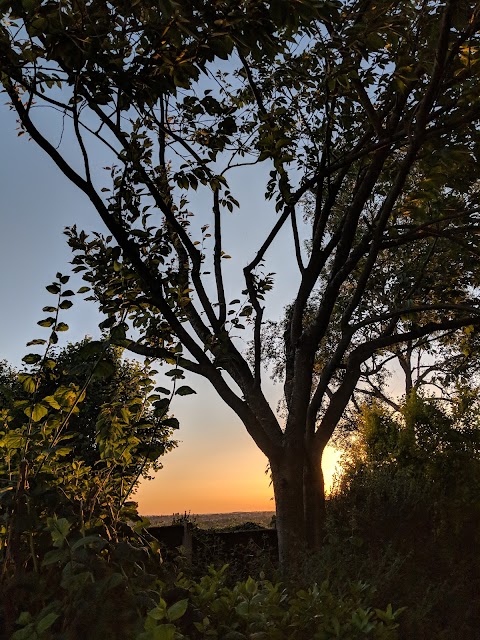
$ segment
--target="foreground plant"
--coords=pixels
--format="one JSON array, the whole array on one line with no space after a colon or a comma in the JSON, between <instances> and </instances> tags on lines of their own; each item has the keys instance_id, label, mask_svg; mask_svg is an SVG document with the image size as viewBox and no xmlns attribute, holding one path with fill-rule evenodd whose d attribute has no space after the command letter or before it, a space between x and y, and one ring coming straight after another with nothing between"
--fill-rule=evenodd
<instances>
[{"instance_id":1,"label":"foreground plant","mask_svg":"<svg viewBox=\"0 0 480 640\"><path fill-rule=\"evenodd\" d=\"M168 415L169 400L153 394L154 385L148 367L122 365L107 339L97 343L83 343L81 358L72 347L57 354L58 333L69 328L58 315L72 306L73 291L65 288L69 276L57 275L57 280L46 288L58 299L56 305L43 308L50 315L37 323L49 330L49 339L35 339L28 345L44 347L43 354L31 353L23 357L27 368L14 379L12 371L6 370L0 408L1 423L0 430L0 524L1 600L0 623L6 636L13 631L16 621L39 634L49 628L60 614L51 601L57 599L60 588L67 592L63 613L68 627L76 617L69 608L90 588L98 590L125 589L129 574L142 572L139 562L149 557L144 548L149 542L141 536L144 525L131 498L140 478L159 466L158 459L176 444L171 440L172 430L178 423ZM68 373L64 370L66 354L72 356L82 363L81 369ZM112 377L116 380L106 403L101 391ZM88 401L91 382L95 383L95 391ZM122 374L128 378L128 386L120 384ZM26 632L23 637L37 637ZM17 621L23 609L25 614Z\"/></svg>"},{"instance_id":2,"label":"foreground plant","mask_svg":"<svg viewBox=\"0 0 480 640\"><path fill-rule=\"evenodd\" d=\"M402 610L394 611L389 604L386 610L373 609L365 603L371 595L367 587L360 583L350 585L344 597L333 593L327 582L302 590L290 592L280 584L250 578L231 587L226 587L227 565L220 570L209 569L209 573L197 583L181 575L177 580L177 588L183 589L185 598L169 605L162 596L157 606L149 612L145 624L145 631L137 636L137 640L179 640L209 637L227 640L246 640L253 638L260 640L322 640L368 638L380 640L393 640L397 638L398 620Z\"/></svg>"}]
</instances>

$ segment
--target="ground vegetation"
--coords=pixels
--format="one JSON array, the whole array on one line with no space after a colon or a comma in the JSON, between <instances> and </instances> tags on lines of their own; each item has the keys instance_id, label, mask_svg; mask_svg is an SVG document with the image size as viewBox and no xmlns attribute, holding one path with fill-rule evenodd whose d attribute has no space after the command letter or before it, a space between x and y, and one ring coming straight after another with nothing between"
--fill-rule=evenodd
<instances>
[{"instance_id":1,"label":"ground vegetation","mask_svg":"<svg viewBox=\"0 0 480 640\"><path fill-rule=\"evenodd\" d=\"M77 225L68 231L76 271L81 272L117 344L170 365L168 376L180 381L186 371L205 377L241 420L269 461L275 495L280 555L285 568L295 565L299 551L321 547L326 514L321 459L362 378L375 374L385 353L420 340L440 341L479 326L478 279L479 16L477 3L463 0L376 2L333 0L265 0L213 2L136 2L5 0L1 3L0 58L2 86L19 123L19 134L26 134L88 199L108 231L90 234ZM285 420L279 419L264 394L262 328L272 290L280 286L268 266L269 255L288 224L291 241L290 259L297 276L283 336ZM232 176L251 167L265 179L257 210L273 215L271 227L240 271L244 281L231 295L225 267L233 261L224 231L227 217L233 212L243 233L245 222ZM112 158L104 173L94 170L93 160L99 149ZM42 126L42 106L58 117L58 128ZM242 350L252 340L251 358ZM68 129L68 150L61 132Z\"/></svg>"}]
</instances>

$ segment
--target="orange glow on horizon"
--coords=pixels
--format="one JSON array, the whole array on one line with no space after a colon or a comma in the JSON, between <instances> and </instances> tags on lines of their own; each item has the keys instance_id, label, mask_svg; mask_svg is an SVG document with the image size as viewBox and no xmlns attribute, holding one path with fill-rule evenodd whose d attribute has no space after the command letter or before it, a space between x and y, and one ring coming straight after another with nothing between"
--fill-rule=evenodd
<instances>
[{"instance_id":1,"label":"orange glow on horizon","mask_svg":"<svg viewBox=\"0 0 480 640\"><path fill-rule=\"evenodd\" d=\"M139 512L143 515L165 515L185 512L193 514L265 511L274 511L273 489L270 485L270 476L266 474L267 460L251 441L247 441L239 448L230 448L215 455L203 456L194 443L185 442L165 457L163 468L152 481L143 481L134 497L139 505ZM330 488L339 456L334 449L328 448L325 453L323 465L327 492Z\"/></svg>"}]
</instances>

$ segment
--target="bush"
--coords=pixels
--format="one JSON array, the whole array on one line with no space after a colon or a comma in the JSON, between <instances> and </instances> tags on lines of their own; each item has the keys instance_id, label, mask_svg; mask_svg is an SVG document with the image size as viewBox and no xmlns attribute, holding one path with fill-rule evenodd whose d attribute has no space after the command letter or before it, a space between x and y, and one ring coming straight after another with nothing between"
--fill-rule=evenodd
<instances>
[{"instance_id":1,"label":"bush","mask_svg":"<svg viewBox=\"0 0 480 640\"><path fill-rule=\"evenodd\" d=\"M147 614L144 631L138 635L136 640L181 640L206 638L228 640L332 640L337 637L346 640L365 638L388 640L397 638L398 617L402 610L394 611L389 604L386 610L372 609L366 601L369 592L365 585L358 583L350 585L349 593L342 597L334 595L327 582L291 593L279 583L274 584L265 579L255 580L251 578L237 583L231 589L227 585L227 565L220 570L210 569L208 574L197 582L181 575L175 585L184 598L169 604L166 597L161 597L157 606Z\"/></svg>"},{"instance_id":2,"label":"bush","mask_svg":"<svg viewBox=\"0 0 480 640\"><path fill-rule=\"evenodd\" d=\"M401 621L402 637L418 640L452 640L476 638L480 622L480 607L478 603L478 591L480 587L480 564L477 551L479 542L479 505L474 482L466 479L468 468L458 469L457 483L450 477L456 460L449 461L446 456L429 462L431 469L434 463L447 467L451 464L448 480L440 482L438 476L430 477L420 468L388 464L371 467L360 464L351 469L327 503L327 542L314 567L310 566L310 575L330 576L332 581L366 580L376 591L376 597L406 605L407 610Z\"/></svg>"}]
</instances>

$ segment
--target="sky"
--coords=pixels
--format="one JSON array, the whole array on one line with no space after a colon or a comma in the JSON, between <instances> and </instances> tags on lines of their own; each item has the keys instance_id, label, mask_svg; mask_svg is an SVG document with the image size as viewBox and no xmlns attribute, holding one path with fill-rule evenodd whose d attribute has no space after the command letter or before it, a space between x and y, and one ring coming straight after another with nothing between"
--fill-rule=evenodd
<instances>
[{"instance_id":1,"label":"sky","mask_svg":"<svg viewBox=\"0 0 480 640\"><path fill-rule=\"evenodd\" d=\"M2 302L0 317L0 358L18 367L27 350L25 342L43 335L36 323L42 316L42 307L51 303L51 296L45 289L58 271L69 275L71 254L63 233L64 227L75 224L87 231L104 230L97 215L85 197L61 175L48 157L26 136L17 136L15 117L6 105L4 96L0 96L0 132L2 143L0 154L0 298ZM190 512L194 514L239 511L274 510L273 491L266 473L267 460L249 437L239 419L217 396L206 380L191 376L186 382L197 391L195 395L177 398L172 411L181 423L177 436L179 447L162 459L164 466L153 481L143 481L136 495L140 513L147 515ZM262 181L257 170L241 177L233 185L233 194L241 203L240 213L233 214L226 224L227 247L232 259L227 266L230 271L228 278L234 298L242 266L250 259L270 228L272 218L268 210L259 210L255 194ZM279 317L288 299L285 294L296 283L284 255L293 251L286 232L272 253L270 270L275 271L277 287L270 299L270 318ZM70 325L66 340L73 343L86 335L99 336L98 323L101 319L93 303L87 303L79 296L62 320ZM327 487L331 481L339 454L330 449L325 456L324 467ZM267 378L265 384L267 396L275 408L282 389ZM100 172L109 159L100 154L94 158L94 171ZM72 290L82 285L78 277L72 280ZM62 143L68 154L69 144L67 133ZM45 115L46 128L52 126ZM201 212L203 203L195 202Z\"/></svg>"}]
</instances>

